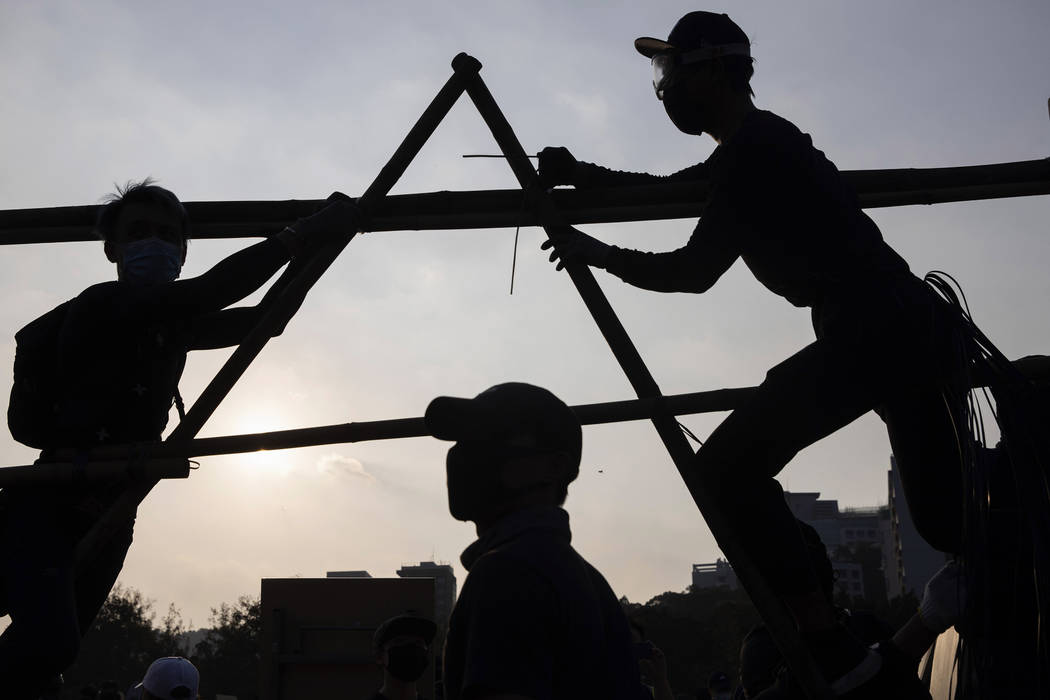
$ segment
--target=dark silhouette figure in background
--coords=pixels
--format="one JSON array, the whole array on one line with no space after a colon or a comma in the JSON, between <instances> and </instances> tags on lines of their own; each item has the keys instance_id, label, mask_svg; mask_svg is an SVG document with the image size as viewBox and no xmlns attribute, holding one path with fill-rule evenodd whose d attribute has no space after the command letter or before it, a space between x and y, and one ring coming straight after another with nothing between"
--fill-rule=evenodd
<instances>
[{"instance_id":1,"label":"dark silhouette figure in background","mask_svg":"<svg viewBox=\"0 0 1050 700\"><path fill-rule=\"evenodd\" d=\"M447 700L619 698L638 700L644 697L626 616L606 580L571 547L568 515L560 506L579 471L582 442L581 425L572 410L547 390L521 382L494 386L472 399L440 397L431 402L426 411L427 429L436 438L457 441L449 450L446 463L449 511L457 520L474 521L479 538L462 553L461 561L469 573L450 618L444 653L444 687Z\"/></svg>"},{"instance_id":2,"label":"dark silhouette figure in background","mask_svg":"<svg viewBox=\"0 0 1050 700\"><path fill-rule=\"evenodd\" d=\"M430 660L430 647L438 628L434 621L408 610L407 612L384 621L377 629L373 638L373 649L377 665L382 667L384 676L383 685L369 700L426 700L425 696L418 694L417 682L425 672Z\"/></svg>"},{"instance_id":3,"label":"dark silhouette figure in background","mask_svg":"<svg viewBox=\"0 0 1050 700\"><path fill-rule=\"evenodd\" d=\"M173 656L157 659L151 664L141 682L135 688L141 692L140 700L199 700L200 675L196 667L186 658Z\"/></svg>"},{"instance_id":4,"label":"dark silhouette figure in background","mask_svg":"<svg viewBox=\"0 0 1050 700\"><path fill-rule=\"evenodd\" d=\"M328 207L269 238L228 257L200 277L176 281L186 257L190 226L185 209L173 193L147 181L122 188L99 212L97 227L107 258L117 266L117 280L96 284L19 332L19 342L40 345L39 352L49 351L55 366L37 368L53 380L47 384L38 377L16 378L8 419L15 437L43 450L40 461L48 461L56 448L74 448L85 456L95 446L160 440L189 350L236 346L257 321L268 298L258 307L225 309L255 291L293 257L355 227L358 215L352 202L340 194ZM78 541L128 484L120 479L76 488L28 487L5 489L2 495L6 512L2 540L3 606L13 621L0 638L0 677L4 678L6 698L34 697L42 684L74 661L81 641L119 574L132 539L134 516L128 519L97 557L75 570L75 551ZM24 386L49 385L48 396L21 393Z\"/></svg>"},{"instance_id":5,"label":"dark silhouette figure in background","mask_svg":"<svg viewBox=\"0 0 1050 700\"><path fill-rule=\"evenodd\" d=\"M661 292L705 292L740 257L764 286L797 306L811 308L817 340L769 371L753 399L730 415L698 450L696 466L706 485L727 506L723 512L738 539L791 610L826 679L840 695L874 681L882 662L840 625L807 560L805 545L774 476L801 450L876 408L886 423L911 512L923 538L942 551L959 552L963 499L956 428L965 387L963 340L955 312L930 289L887 244L831 161L793 123L754 106L749 82L753 72L749 39L726 15L692 11L677 23L666 41L640 37L635 48L653 61L656 93L673 125L689 135L710 134L719 145L706 161L667 178L617 172L575 160L565 148L549 148L540 153L540 177L547 184L604 185L649 183L669 179L708 179L712 189L703 215L685 247L657 254L611 247L571 227L551 228L551 259L603 268L632 285Z\"/></svg>"},{"instance_id":6,"label":"dark silhouette figure in background","mask_svg":"<svg viewBox=\"0 0 1050 700\"><path fill-rule=\"evenodd\" d=\"M629 618L629 623L636 656L638 660L642 683L653 700L674 700L674 694L669 683L666 654L646 637L645 628L638 620Z\"/></svg>"}]
</instances>

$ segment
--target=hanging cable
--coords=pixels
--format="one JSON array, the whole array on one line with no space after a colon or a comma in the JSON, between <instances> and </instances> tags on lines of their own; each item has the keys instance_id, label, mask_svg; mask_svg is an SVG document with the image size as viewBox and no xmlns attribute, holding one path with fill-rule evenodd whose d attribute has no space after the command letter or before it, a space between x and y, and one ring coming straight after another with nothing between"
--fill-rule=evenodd
<instances>
[{"instance_id":1,"label":"hanging cable","mask_svg":"<svg viewBox=\"0 0 1050 700\"><path fill-rule=\"evenodd\" d=\"M512 258L512 265L509 294L513 295L516 267L516 258L521 224L528 202L528 196L535 178L532 179L523 191L522 204L520 208L515 231Z\"/></svg>"}]
</instances>

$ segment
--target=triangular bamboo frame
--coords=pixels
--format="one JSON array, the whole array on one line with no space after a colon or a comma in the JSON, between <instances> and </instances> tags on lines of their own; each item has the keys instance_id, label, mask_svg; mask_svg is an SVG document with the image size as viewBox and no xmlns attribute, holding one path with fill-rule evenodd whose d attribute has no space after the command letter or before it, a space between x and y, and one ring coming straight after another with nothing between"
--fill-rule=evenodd
<instances>
[{"instance_id":1,"label":"triangular bamboo frame","mask_svg":"<svg viewBox=\"0 0 1050 700\"><path fill-rule=\"evenodd\" d=\"M705 183L683 183L668 187L621 188L612 207L599 191L589 196L565 192L550 193L535 186L536 172L479 74L481 63L462 53L451 62L454 71L357 204L372 214L378 230L509 226L509 210L524 225L677 218L701 213ZM749 388L664 397L587 266L567 266L568 273L640 399L575 407L584 424L650 418L705 520L772 633L799 682L813 699L834 697L799 638L790 615L723 522L720 505L707 496L702 476L692 468L694 453L675 418L676 414L733 409L755 389ZM160 478L185 476L173 458L373 439L386 439L427 434L420 418L347 424L249 435L193 439L269 339L273 328L286 323L306 294L352 238L352 234L299 263L301 267L163 444L107 447L92 451L92 466L106 460L111 474L123 459L154 463L168 470L135 482L87 534L78 547L78 562L88 558L119 522L129 516ZM384 198L464 91L470 97L492 133L523 189L518 191L395 196L383 207ZM1050 193L1050 160L994 165L921 171L858 171L848 175L866 190L860 195L867 206L888 206ZM0 244L85 239L85 220L95 207L66 207L57 209L0 212ZM272 222L292 219L314 206L311 202L190 204L190 208L233 206L240 222L251 221L251 231L235 228L229 235L257 235ZM532 207L522 219L519 205L523 190ZM83 463L69 454L60 457L83 473ZM40 227L39 215L47 211L56 225ZM28 468L16 467L6 470L12 480ZM414 206L425 211L398 216L399 210ZM896 190L885 176L895 174ZM257 215L244 216L246 208Z\"/></svg>"}]
</instances>

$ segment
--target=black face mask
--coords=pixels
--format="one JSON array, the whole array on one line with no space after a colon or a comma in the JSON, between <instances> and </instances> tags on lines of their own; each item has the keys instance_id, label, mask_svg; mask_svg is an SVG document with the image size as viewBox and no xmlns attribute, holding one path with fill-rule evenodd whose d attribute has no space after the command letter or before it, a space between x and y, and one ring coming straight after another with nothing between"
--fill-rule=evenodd
<instances>
[{"instance_id":1,"label":"black face mask","mask_svg":"<svg viewBox=\"0 0 1050 700\"><path fill-rule=\"evenodd\" d=\"M499 464L507 458L504 452L488 443L475 443L459 442L449 450L446 461L446 469L449 509L452 516L458 520L467 521L483 515L506 496L499 478Z\"/></svg>"},{"instance_id":2,"label":"black face mask","mask_svg":"<svg viewBox=\"0 0 1050 700\"><path fill-rule=\"evenodd\" d=\"M387 652L388 658L386 669L394 678L404 682L413 682L419 679L423 674L428 665L428 659L429 655L427 649L417 644L403 644L388 648Z\"/></svg>"},{"instance_id":3,"label":"black face mask","mask_svg":"<svg viewBox=\"0 0 1050 700\"><path fill-rule=\"evenodd\" d=\"M699 136L705 132L707 126L707 116L702 105L698 104L698 99L687 91L676 86L666 91L663 101L663 105L666 113L674 125L684 133Z\"/></svg>"}]
</instances>

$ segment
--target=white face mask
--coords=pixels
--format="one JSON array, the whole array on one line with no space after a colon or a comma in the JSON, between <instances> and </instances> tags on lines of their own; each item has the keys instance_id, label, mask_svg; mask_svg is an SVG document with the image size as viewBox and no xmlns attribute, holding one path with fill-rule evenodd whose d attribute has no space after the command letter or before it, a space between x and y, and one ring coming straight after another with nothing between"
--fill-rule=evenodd
<instances>
[{"instance_id":1,"label":"white face mask","mask_svg":"<svg viewBox=\"0 0 1050 700\"><path fill-rule=\"evenodd\" d=\"M182 250L173 244L155 237L129 242L124 250L122 265L122 280L137 284L154 284L173 281L179 277L182 265Z\"/></svg>"}]
</instances>

